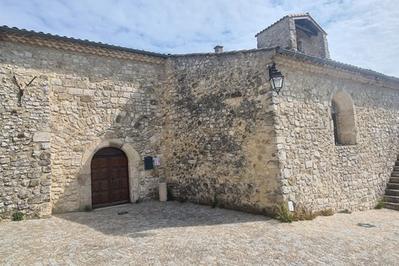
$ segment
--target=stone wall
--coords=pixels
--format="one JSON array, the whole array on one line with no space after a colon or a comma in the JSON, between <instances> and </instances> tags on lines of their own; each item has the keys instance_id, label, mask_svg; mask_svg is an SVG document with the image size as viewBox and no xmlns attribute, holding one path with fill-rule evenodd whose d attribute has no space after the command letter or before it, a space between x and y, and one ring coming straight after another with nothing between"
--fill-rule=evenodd
<instances>
[{"instance_id":1,"label":"stone wall","mask_svg":"<svg viewBox=\"0 0 399 266\"><path fill-rule=\"evenodd\" d=\"M321 209L332 208L336 210L358 210L372 208L382 196L399 151L399 88L398 84L375 80L375 78L344 71L339 71L327 66L323 67L296 61L281 56L276 59L278 69L286 76L285 85L280 95L276 97L277 120L276 125L278 149L283 186L282 190L286 200L291 200L298 206L302 206L316 211ZM334 93L341 90L351 95L354 105L355 119L357 135L357 145L336 146L334 141L333 124L331 116L331 101Z\"/></svg>"},{"instance_id":2,"label":"stone wall","mask_svg":"<svg viewBox=\"0 0 399 266\"><path fill-rule=\"evenodd\" d=\"M276 47L278 46L282 48L289 49L296 48L296 43L291 42L295 36L295 25L289 17L286 17L271 26L257 35L257 48L265 48Z\"/></svg>"},{"instance_id":3,"label":"stone wall","mask_svg":"<svg viewBox=\"0 0 399 266\"><path fill-rule=\"evenodd\" d=\"M48 78L40 72L22 65L18 66L8 64L3 46L0 46L0 219L9 218L18 211L23 213L28 217L39 217L51 215L50 194L51 179L49 122L50 112L49 101ZM12 55L17 56L32 57L31 53L27 51L20 51ZM32 81L30 85L25 85Z\"/></svg>"},{"instance_id":4,"label":"stone wall","mask_svg":"<svg viewBox=\"0 0 399 266\"><path fill-rule=\"evenodd\" d=\"M316 36L314 35L310 36L302 30L298 28L296 28L296 37L297 49L299 50L300 47L298 47L298 42L301 42L301 48L300 52L312 56L323 58L329 57L328 54L328 50L325 46L325 41L327 41L323 34L319 31L317 35Z\"/></svg>"},{"instance_id":5,"label":"stone wall","mask_svg":"<svg viewBox=\"0 0 399 266\"><path fill-rule=\"evenodd\" d=\"M330 208L337 210L371 208L381 197L399 151L399 96L398 83L364 74L331 67L327 64L318 65L300 60L307 60L295 53L295 58L273 49L264 49L214 54L198 54L166 57L123 51L115 52L111 48L97 47L89 54L83 52L86 44L81 42L77 48L69 42L68 50L49 48L57 44L55 40L49 40L46 47L19 43L27 38L0 41L0 126L0 217L9 218L15 211L22 211L31 217L48 215L52 212L62 212L83 209L91 206L91 158L101 147L118 147L126 153L129 164L129 189L131 202L156 197L159 179L166 179L169 184L169 194L176 199L267 214L275 205L285 200L315 211ZM331 109L333 96L338 90L350 95L354 103L355 145L335 145ZM268 66L273 60L285 77L285 84L280 95L270 92ZM161 155L161 166L155 171L143 171L143 157L148 155ZM287 20L289 37L292 42L293 20ZM271 27L285 24L284 20Z\"/></svg>"},{"instance_id":6,"label":"stone wall","mask_svg":"<svg viewBox=\"0 0 399 266\"><path fill-rule=\"evenodd\" d=\"M271 96L268 79L267 66L270 62L271 51L255 51L257 52L232 53L179 56L169 59L165 96L164 109L166 113L162 146L165 157L165 175L168 179L171 195L175 198L206 204L211 204L248 211L269 212L274 203L281 199L280 186L277 179L279 173L273 126L274 116L271 106Z\"/></svg>"},{"instance_id":7,"label":"stone wall","mask_svg":"<svg viewBox=\"0 0 399 266\"><path fill-rule=\"evenodd\" d=\"M296 51L299 51L304 54L321 58L330 58L327 40L325 33L317 29L317 35L310 36L297 26L297 21L292 17L286 17L257 34L257 48L264 48L279 47L285 49ZM300 41L300 47L297 46Z\"/></svg>"},{"instance_id":8,"label":"stone wall","mask_svg":"<svg viewBox=\"0 0 399 266\"><path fill-rule=\"evenodd\" d=\"M47 48L22 45L13 43L1 42L2 63L12 63L10 70L15 71L22 66L25 71L18 74L26 76L33 72L43 77L48 84L44 102L36 95L35 104L30 108L40 110L39 115L31 114L37 119L47 119L19 126L31 131L42 130L44 122L51 135L51 145L46 145L46 152L50 149L52 155L51 160L51 201L54 213L82 209L91 204L90 179L90 158L101 144L110 140L109 145L121 147L126 143L136 156L129 156L140 162L128 162L138 166L132 172L136 186L132 190L134 197L132 201L141 200L153 196L157 190L158 178L152 171L143 171L142 156L159 154L160 116L158 108L160 83L163 73L163 64L148 63L70 52ZM10 136L17 140L22 150L24 144L31 135L19 139L15 136ZM15 167L8 161L11 156L4 156L5 165L15 171ZM24 170L15 178L20 178L23 172L31 172L24 161ZM8 84L5 95L16 88ZM20 114L12 115L7 114L8 119L12 120ZM5 146L8 152L17 149L12 146ZM13 132L13 135L23 133L23 129ZM45 198L48 204L49 196L48 190ZM13 107L9 107L7 112L12 112ZM49 189L49 183L43 182ZM11 79L7 73L7 80Z\"/></svg>"}]
</instances>

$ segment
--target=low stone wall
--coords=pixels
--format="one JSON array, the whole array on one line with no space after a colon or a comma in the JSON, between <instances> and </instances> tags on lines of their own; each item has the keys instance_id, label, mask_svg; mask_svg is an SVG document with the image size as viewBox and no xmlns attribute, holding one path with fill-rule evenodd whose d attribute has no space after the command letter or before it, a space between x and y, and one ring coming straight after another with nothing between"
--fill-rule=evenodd
<instances>
[{"instance_id":1,"label":"low stone wall","mask_svg":"<svg viewBox=\"0 0 399 266\"><path fill-rule=\"evenodd\" d=\"M359 210L373 208L383 194L399 150L399 86L385 82L376 81L362 75L340 71L327 67L322 67L283 58L277 58L278 69L286 76L285 85L280 95L276 97L277 122L276 123L277 141L283 186L282 189L286 200L292 200L296 205L308 208L316 211L329 208L337 210ZM357 137L357 145L335 146L331 107L332 96L341 89L351 96L354 104Z\"/></svg>"},{"instance_id":2,"label":"low stone wall","mask_svg":"<svg viewBox=\"0 0 399 266\"><path fill-rule=\"evenodd\" d=\"M165 158L165 175L171 188L171 196L183 200L257 212L270 212L273 206L281 197L277 176L279 172L275 143L275 138L273 125L274 121L267 72L267 65L270 61L271 53L266 51L235 53L183 56L172 57L169 61L167 82L163 108L166 112L162 147Z\"/></svg>"}]
</instances>

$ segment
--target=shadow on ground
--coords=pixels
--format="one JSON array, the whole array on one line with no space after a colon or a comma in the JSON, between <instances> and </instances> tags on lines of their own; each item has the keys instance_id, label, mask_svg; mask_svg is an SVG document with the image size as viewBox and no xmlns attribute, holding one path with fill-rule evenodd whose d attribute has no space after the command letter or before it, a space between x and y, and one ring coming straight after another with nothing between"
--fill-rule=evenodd
<instances>
[{"instance_id":1,"label":"shadow on ground","mask_svg":"<svg viewBox=\"0 0 399 266\"><path fill-rule=\"evenodd\" d=\"M135 204L127 204L99 209L89 212L77 212L54 215L56 217L87 226L95 230L105 234L118 235L124 235L130 237L142 237L152 235L151 230L166 228L186 227L197 226L206 226L222 224L231 224L271 220L270 218L260 215L251 214L230 210L216 208L212 208L208 206L198 205L190 203L183 203L171 201L163 202L149 201Z\"/></svg>"}]
</instances>

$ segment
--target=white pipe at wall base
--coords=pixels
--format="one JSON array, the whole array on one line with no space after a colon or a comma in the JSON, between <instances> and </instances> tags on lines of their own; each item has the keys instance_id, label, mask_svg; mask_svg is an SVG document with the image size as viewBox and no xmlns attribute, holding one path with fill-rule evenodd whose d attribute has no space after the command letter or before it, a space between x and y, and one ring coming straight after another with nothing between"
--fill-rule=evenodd
<instances>
[{"instance_id":1,"label":"white pipe at wall base","mask_svg":"<svg viewBox=\"0 0 399 266\"><path fill-rule=\"evenodd\" d=\"M164 183L159 183L159 201L164 202L168 201L167 200L167 187L166 182L162 182Z\"/></svg>"}]
</instances>

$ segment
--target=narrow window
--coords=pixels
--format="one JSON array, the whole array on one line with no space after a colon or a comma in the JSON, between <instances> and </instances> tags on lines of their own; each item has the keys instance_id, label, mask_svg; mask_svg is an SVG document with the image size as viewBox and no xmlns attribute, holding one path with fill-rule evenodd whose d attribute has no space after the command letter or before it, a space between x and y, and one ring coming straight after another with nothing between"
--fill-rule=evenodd
<instances>
[{"instance_id":1,"label":"narrow window","mask_svg":"<svg viewBox=\"0 0 399 266\"><path fill-rule=\"evenodd\" d=\"M331 110L332 108L331 112L333 124L334 136L335 143L336 145L339 144L338 141L338 132L337 117L337 113L335 103L336 102L332 101L332 105Z\"/></svg>"},{"instance_id":2,"label":"narrow window","mask_svg":"<svg viewBox=\"0 0 399 266\"><path fill-rule=\"evenodd\" d=\"M354 115L354 111L353 102L349 94L343 91L338 91L334 96L332 100L331 107L331 113L333 125L335 144L338 145L352 145L356 144L356 129Z\"/></svg>"}]
</instances>

